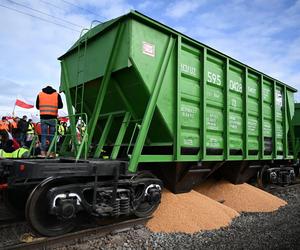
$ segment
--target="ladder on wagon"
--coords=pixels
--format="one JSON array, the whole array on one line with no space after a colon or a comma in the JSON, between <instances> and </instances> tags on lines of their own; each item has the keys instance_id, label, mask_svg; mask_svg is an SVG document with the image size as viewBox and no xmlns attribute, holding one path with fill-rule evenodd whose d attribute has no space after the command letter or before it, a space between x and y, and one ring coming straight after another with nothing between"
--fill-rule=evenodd
<instances>
[{"instance_id":1,"label":"ladder on wagon","mask_svg":"<svg viewBox=\"0 0 300 250\"><path fill-rule=\"evenodd\" d=\"M89 36L89 32L93 27L93 23L102 23L97 20L93 20L91 24L89 29L85 28L81 31L80 36L78 40L77 53L77 70L75 88L74 87L71 93L66 65L62 61L62 66L64 82L64 91L66 95L68 110L71 126L70 132L68 135L68 139L66 138L63 146L63 150L65 153L68 145L72 140L72 142L77 160L83 155L86 160L88 151L87 141L88 137L88 117L84 110L85 90L85 82L84 75L86 68L86 56ZM76 129L83 126L85 127L85 131L81 135L81 139L78 143L77 133Z\"/></svg>"},{"instance_id":2,"label":"ladder on wagon","mask_svg":"<svg viewBox=\"0 0 300 250\"><path fill-rule=\"evenodd\" d=\"M101 133L100 138L94 150L91 152L94 158L99 158L103 151L103 147L108 144L109 133L111 131L112 125L117 119L122 119L121 125L119 130L114 127L118 133L116 139L114 143L109 143L113 145L113 147L110 153L109 159L117 159L121 146L123 140L128 127L131 122L137 122L132 120L131 119L131 115L136 116L129 112L121 111L117 111L119 112L108 113L100 115L96 120L89 121L100 129ZM77 83L75 87L74 104L76 113L83 113L85 108L84 105L84 83L86 79L84 79L84 74L86 63L86 58L87 48L89 36L89 29L84 29L81 34L78 42L77 53L78 58L77 63ZM136 129L141 126L134 126L133 133L130 140L126 154L130 159L130 149L135 135ZM120 29L115 42L116 48L120 39L121 29ZM88 140L87 145L91 145L91 137L93 137L94 131L89 136ZM98 119L102 120L103 124L102 129L97 125ZM108 76L111 72L112 63L106 70L110 73L104 75ZM84 36L83 35L83 31L87 31ZM109 78L103 80L105 83ZM93 23L92 21L91 28L92 28ZM74 124L74 121L71 123ZM112 62L113 60L109 61Z\"/></svg>"},{"instance_id":3,"label":"ladder on wagon","mask_svg":"<svg viewBox=\"0 0 300 250\"><path fill-rule=\"evenodd\" d=\"M89 34L89 29L85 28L81 31L78 42L77 53L77 68L76 81L74 93L74 107L75 113L69 111L71 126L71 133L68 139L66 138L63 149L64 151L67 145L72 139L73 149L75 151L76 159L77 161L81 156L84 151L84 158L87 158L87 151L88 151L86 143L87 131L86 127L88 122L87 116L84 112L84 99L85 91L84 74L86 66L86 56ZM82 128L85 128L85 130L82 134Z\"/></svg>"},{"instance_id":4,"label":"ladder on wagon","mask_svg":"<svg viewBox=\"0 0 300 250\"><path fill-rule=\"evenodd\" d=\"M84 86L85 88L84 79L84 73L86 65L86 55L89 30L84 28L81 32L80 37L78 41L77 56L77 69L76 82L74 98L74 103L75 113L83 113L84 97ZM80 39L83 37L83 40ZM80 48L83 46L83 49Z\"/></svg>"},{"instance_id":5,"label":"ladder on wagon","mask_svg":"<svg viewBox=\"0 0 300 250\"><path fill-rule=\"evenodd\" d=\"M77 51L77 69L76 82L74 98L74 103L75 113L82 113L84 112L83 107L84 109L84 98L85 82L84 75L86 68L86 58L87 48L89 37L90 31L93 27L93 24L97 22L101 23L101 22L97 20L93 20L91 23L90 28L86 28L82 29L78 42Z\"/></svg>"}]
</instances>

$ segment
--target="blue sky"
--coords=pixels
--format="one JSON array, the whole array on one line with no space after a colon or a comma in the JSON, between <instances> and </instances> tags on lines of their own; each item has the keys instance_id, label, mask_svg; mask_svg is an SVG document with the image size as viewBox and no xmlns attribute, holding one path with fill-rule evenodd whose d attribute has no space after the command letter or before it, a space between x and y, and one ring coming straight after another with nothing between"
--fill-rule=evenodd
<instances>
[{"instance_id":1,"label":"blue sky","mask_svg":"<svg viewBox=\"0 0 300 250\"><path fill-rule=\"evenodd\" d=\"M15 99L19 98L33 103L37 94L44 85L48 83L58 88L60 75L60 66L56 58L65 52L79 36L79 30L83 27L89 27L92 20L96 19L102 21L127 13L131 9L135 9L155 19L237 59L300 90L300 0L229 0L225 1L215 0L165 1L143 0L139 1L119 0L76 0L1 0L0 5L15 9L11 10L0 6L0 55L0 114L6 114L12 110ZM55 25L30 16L19 13L14 10L27 13L60 25ZM300 103L300 93L296 94L296 100ZM22 113L22 109L17 109L18 114Z\"/></svg>"}]
</instances>

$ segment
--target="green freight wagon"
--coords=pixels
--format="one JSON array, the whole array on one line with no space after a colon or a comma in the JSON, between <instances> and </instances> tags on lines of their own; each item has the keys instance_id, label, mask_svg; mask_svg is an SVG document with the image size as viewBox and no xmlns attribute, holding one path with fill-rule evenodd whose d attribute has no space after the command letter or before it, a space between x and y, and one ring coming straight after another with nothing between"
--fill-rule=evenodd
<instances>
[{"instance_id":1,"label":"green freight wagon","mask_svg":"<svg viewBox=\"0 0 300 250\"><path fill-rule=\"evenodd\" d=\"M294 131L295 137L295 154L300 160L300 103L296 103L295 106L295 114L293 118Z\"/></svg>"},{"instance_id":2,"label":"green freight wagon","mask_svg":"<svg viewBox=\"0 0 300 250\"><path fill-rule=\"evenodd\" d=\"M139 170L150 170L162 178L167 186L175 192L187 191L194 185L213 174L221 175L235 183L243 182L256 175L259 170L271 167L278 170L279 166L288 165L294 158L293 127L291 121L294 115L294 96L295 89L218 51L207 46L136 11L132 11L123 16L98 25L88 31L63 55L59 59L61 63L61 89L66 95L69 115L86 114L87 132L83 144L74 145L78 157L83 157L84 147L89 157L96 158L122 159L128 161L128 170L133 173ZM73 130L77 121L71 118ZM293 171L288 171L288 177L293 177ZM277 178L272 181L284 181Z\"/></svg>"}]
</instances>

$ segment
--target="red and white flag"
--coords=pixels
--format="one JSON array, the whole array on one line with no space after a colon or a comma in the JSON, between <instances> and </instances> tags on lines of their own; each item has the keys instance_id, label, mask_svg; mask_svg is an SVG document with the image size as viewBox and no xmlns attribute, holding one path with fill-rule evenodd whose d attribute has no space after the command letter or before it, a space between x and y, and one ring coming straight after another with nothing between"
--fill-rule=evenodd
<instances>
[{"instance_id":1,"label":"red and white flag","mask_svg":"<svg viewBox=\"0 0 300 250\"><path fill-rule=\"evenodd\" d=\"M58 119L60 120L58 121L65 122L67 123L69 120L69 118L67 117L59 117Z\"/></svg>"},{"instance_id":2,"label":"red and white flag","mask_svg":"<svg viewBox=\"0 0 300 250\"><path fill-rule=\"evenodd\" d=\"M30 109L34 107L34 105L28 104L18 99L16 99L15 105L26 109Z\"/></svg>"}]
</instances>

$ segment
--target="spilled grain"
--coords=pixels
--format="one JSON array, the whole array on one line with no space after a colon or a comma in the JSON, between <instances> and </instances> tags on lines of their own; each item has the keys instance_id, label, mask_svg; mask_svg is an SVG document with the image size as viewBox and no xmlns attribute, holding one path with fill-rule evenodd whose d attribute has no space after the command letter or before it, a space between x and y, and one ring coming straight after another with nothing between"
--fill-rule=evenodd
<instances>
[{"instance_id":1,"label":"spilled grain","mask_svg":"<svg viewBox=\"0 0 300 250\"><path fill-rule=\"evenodd\" d=\"M270 212L275 211L282 206L288 204L283 200L264 191L246 183L237 185L231 184L230 182L223 180L219 181L213 180L209 180L194 189L196 191L213 199L217 201L224 201L223 204L239 212Z\"/></svg>"},{"instance_id":2,"label":"spilled grain","mask_svg":"<svg viewBox=\"0 0 300 250\"><path fill-rule=\"evenodd\" d=\"M154 214L154 217L147 223L147 227L154 232L179 232L192 233L204 230L209 230L221 228L229 225L233 218L237 217L239 215L236 211L213 200L197 192L193 191L186 193L176 195L164 189L162 196L162 201L159 207Z\"/></svg>"}]
</instances>

